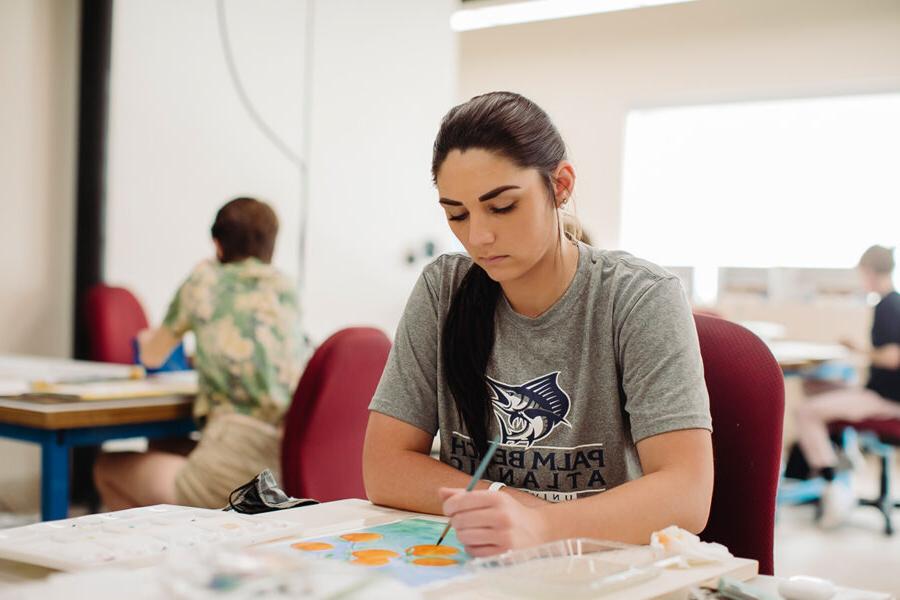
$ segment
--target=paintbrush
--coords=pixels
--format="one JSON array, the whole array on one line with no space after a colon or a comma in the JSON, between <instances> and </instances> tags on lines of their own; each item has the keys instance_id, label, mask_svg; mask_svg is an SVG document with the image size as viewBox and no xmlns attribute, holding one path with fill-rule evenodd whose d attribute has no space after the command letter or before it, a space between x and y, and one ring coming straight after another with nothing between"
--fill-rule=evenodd
<instances>
[{"instance_id":1,"label":"paintbrush","mask_svg":"<svg viewBox=\"0 0 900 600\"><path fill-rule=\"evenodd\" d=\"M474 473L466 489L466 492L472 491L477 483L481 478L498 446L499 442L499 436L490 441L488 449ZM440 545L451 527L449 520L448 522L436 544L436 545Z\"/></svg>"}]
</instances>

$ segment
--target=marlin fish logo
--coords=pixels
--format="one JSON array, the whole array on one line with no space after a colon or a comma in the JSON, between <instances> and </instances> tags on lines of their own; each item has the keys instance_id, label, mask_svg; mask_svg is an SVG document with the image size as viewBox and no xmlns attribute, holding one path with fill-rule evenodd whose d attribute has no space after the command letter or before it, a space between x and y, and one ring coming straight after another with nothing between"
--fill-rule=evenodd
<instances>
[{"instance_id":1,"label":"marlin fish logo","mask_svg":"<svg viewBox=\"0 0 900 600\"><path fill-rule=\"evenodd\" d=\"M562 424L572 427L566 419L570 410L570 398L557 382L560 371L556 371L516 386L503 383L488 377L487 382L494 394L493 403L494 412L500 423L502 443L531 447L535 442L547 437L557 425Z\"/></svg>"}]
</instances>

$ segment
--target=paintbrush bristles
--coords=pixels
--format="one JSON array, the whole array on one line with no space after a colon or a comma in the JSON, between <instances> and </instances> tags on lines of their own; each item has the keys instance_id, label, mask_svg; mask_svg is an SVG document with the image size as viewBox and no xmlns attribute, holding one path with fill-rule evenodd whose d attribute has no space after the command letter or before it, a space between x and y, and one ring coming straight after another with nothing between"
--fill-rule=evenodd
<instances>
[{"instance_id":1,"label":"paintbrush bristles","mask_svg":"<svg viewBox=\"0 0 900 600\"><path fill-rule=\"evenodd\" d=\"M449 531L450 527L450 523L448 522L441 535L439 539L435 545L440 545L445 537Z\"/></svg>"}]
</instances>

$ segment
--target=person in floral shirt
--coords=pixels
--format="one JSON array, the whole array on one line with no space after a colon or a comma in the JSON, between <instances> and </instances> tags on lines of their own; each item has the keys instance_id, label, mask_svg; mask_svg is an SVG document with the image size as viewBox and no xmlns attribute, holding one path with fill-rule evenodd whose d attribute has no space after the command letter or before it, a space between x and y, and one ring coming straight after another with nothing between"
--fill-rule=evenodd
<instances>
[{"instance_id":1,"label":"person in floral shirt","mask_svg":"<svg viewBox=\"0 0 900 600\"><path fill-rule=\"evenodd\" d=\"M267 204L251 198L236 198L221 208L211 229L217 258L199 263L176 292L161 327L141 333L139 343L142 362L150 368L163 364L186 332L193 331L197 340L194 365L198 373L198 393L193 412L203 432L197 447L183 443L152 444L148 453L102 453L95 466L95 480L105 506L111 510L161 503L217 508L227 505L229 493L267 467L278 472L282 422L310 348L300 329L300 316L294 283L270 264L278 228L277 216Z\"/></svg>"}]
</instances>

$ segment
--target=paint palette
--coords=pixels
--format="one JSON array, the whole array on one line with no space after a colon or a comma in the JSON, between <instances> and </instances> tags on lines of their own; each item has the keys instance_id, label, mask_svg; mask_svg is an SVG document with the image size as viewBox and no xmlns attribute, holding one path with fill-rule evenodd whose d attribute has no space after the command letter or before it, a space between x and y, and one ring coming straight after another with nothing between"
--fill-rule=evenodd
<instances>
[{"instance_id":1,"label":"paint palette","mask_svg":"<svg viewBox=\"0 0 900 600\"><path fill-rule=\"evenodd\" d=\"M176 549L204 548L212 545L239 548L298 534L303 528L297 523L268 519L259 519L231 512L169 505L153 506L42 523L0 531L0 558L65 570L76 570L114 564L152 564L161 560L169 552Z\"/></svg>"},{"instance_id":2,"label":"paint palette","mask_svg":"<svg viewBox=\"0 0 900 600\"><path fill-rule=\"evenodd\" d=\"M272 549L286 553L301 553L303 557L336 560L364 569L371 569L398 580L412 587L419 587L459 577L467 573L464 565L470 560L452 529L440 546L434 544L444 530L445 522L419 518L414 518L336 535L280 544Z\"/></svg>"},{"instance_id":3,"label":"paint palette","mask_svg":"<svg viewBox=\"0 0 900 600\"><path fill-rule=\"evenodd\" d=\"M572 538L524 549L510 551L496 556L474 560L469 567L493 587L517 598L533 597L595 598L625 590L659 577L663 570L653 559L658 558L651 547L580 538Z\"/></svg>"}]
</instances>

